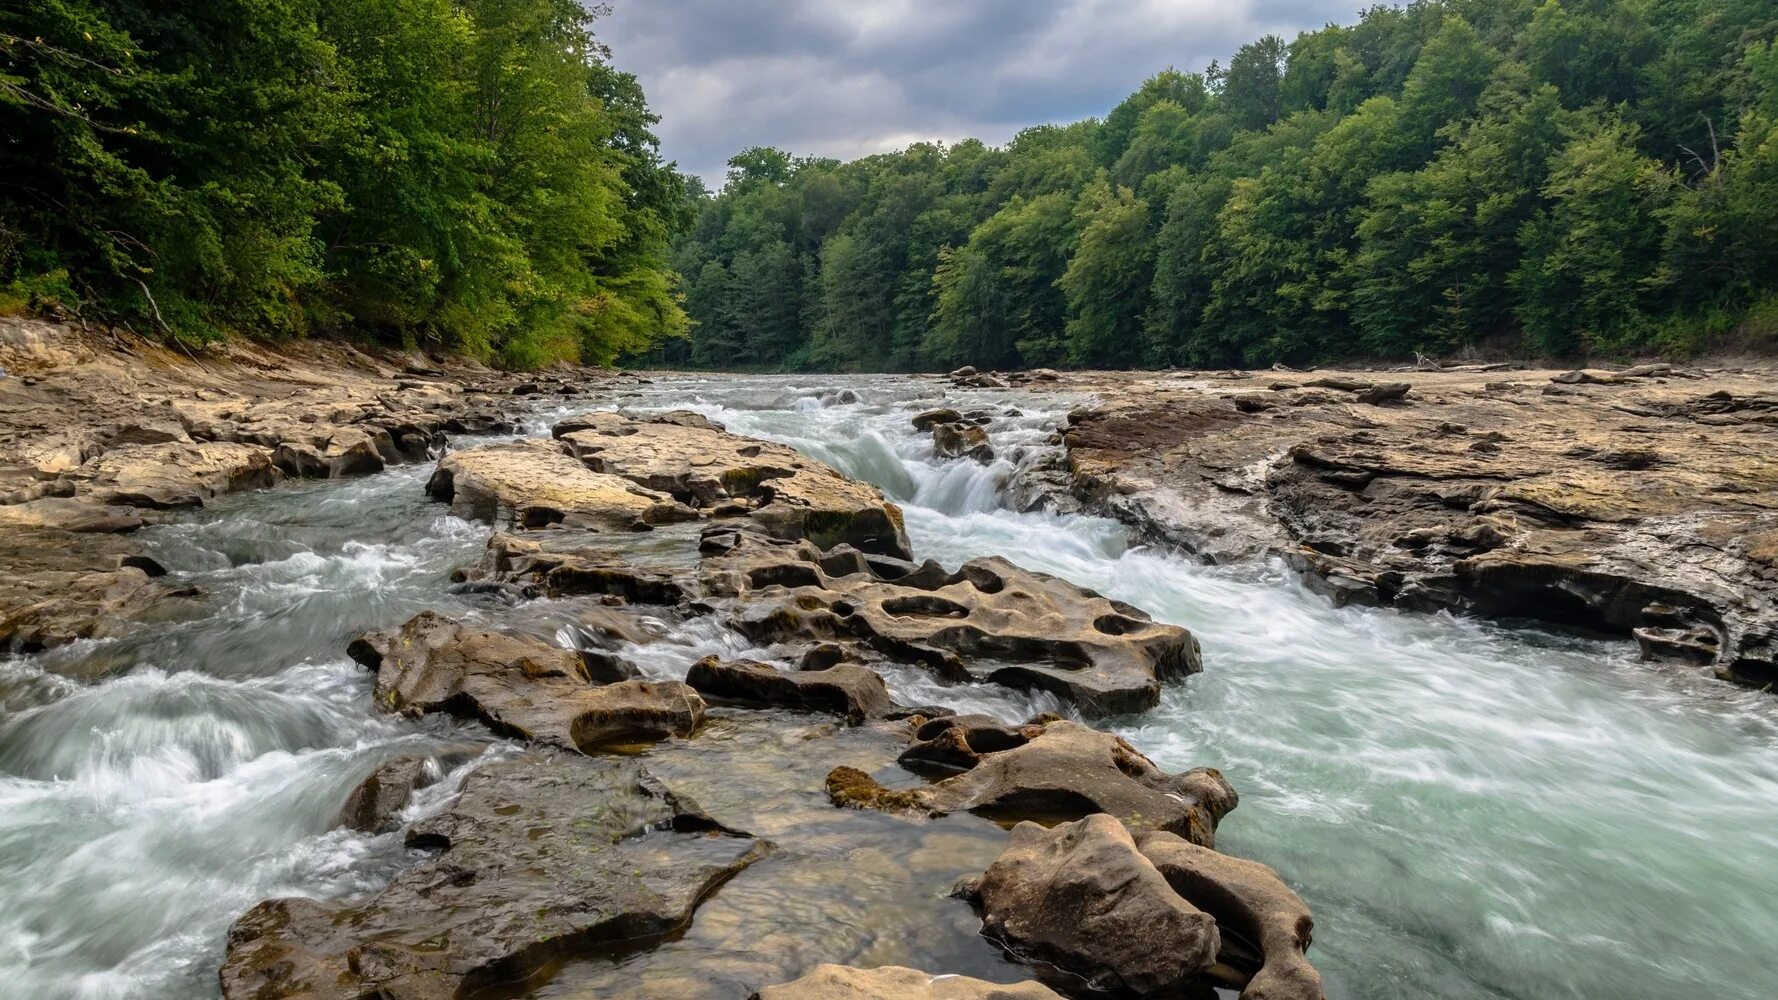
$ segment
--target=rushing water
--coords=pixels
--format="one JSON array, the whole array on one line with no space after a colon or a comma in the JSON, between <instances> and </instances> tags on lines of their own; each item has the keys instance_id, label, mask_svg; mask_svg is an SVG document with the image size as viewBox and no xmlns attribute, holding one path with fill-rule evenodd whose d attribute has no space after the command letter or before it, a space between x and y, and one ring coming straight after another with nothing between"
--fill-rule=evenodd
<instances>
[{"instance_id":1,"label":"rushing water","mask_svg":"<svg viewBox=\"0 0 1778 1000\"><path fill-rule=\"evenodd\" d=\"M1778 939L1778 712L1770 698L1636 661L1629 645L1454 619L1332 607L1274 567L1204 567L1138 546L1107 520L1008 511L1002 497L1018 461L1039 454L1074 398L952 391L947 404L992 408L996 465L936 461L907 418L940 398L934 384L895 379L665 378L616 403L654 409L691 406L743 433L783 441L881 486L904 507L916 552L950 564L991 553L1092 586L1194 630L1204 646L1206 672L1169 689L1158 709L1115 725L1164 766L1218 765L1243 795L1218 835L1221 848L1275 865L1317 912L1316 960L1334 998L1766 998L1778 995L1769 943ZM396 835L368 836L328 828L345 793L380 762L402 752L430 751L458 776L493 741L476 726L392 720L369 712L369 678L341 655L349 636L432 607L473 617L489 609L445 592L449 569L476 559L487 530L452 518L421 495L426 469L408 468L349 482L306 484L232 498L148 535L155 557L208 595L214 612L193 622L145 626L129 637L0 663L0 995L181 998L211 995L227 923L262 897L293 894L341 897L372 890L415 859ZM1046 704L996 689L945 690L911 670L889 677L902 701L964 704L1014 719ZM743 650L737 638L694 626L664 643L630 651L648 673L674 676L703 650ZM890 954L944 964L953 951L916 942ZM417 814L445 802L455 782L443 781L409 808ZM842 403L832 389L852 388L863 400Z\"/></svg>"}]
</instances>

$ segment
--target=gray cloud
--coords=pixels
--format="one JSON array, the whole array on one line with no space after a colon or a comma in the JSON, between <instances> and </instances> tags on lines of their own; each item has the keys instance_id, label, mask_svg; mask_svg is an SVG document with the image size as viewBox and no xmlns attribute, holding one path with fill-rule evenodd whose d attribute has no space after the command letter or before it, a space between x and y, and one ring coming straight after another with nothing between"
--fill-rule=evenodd
<instances>
[{"instance_id":1,"label":"gray cloud","mask_svg":"<svg viewBox=\"0 0 1778 1000\"><path fill-rule=\"evenodd\" d=\"M1360 0L614 0L614 13L597 24L619 67L638 74L658 115L665 154L716 187L721 182L728 156L749 145L772 145L797 153L847 158L899 148L923 139L1005 141L1024 126L1102 115L1154 72L1169 66L1195 70L1270 31L1292 38L1297 31L1353 20Z\"/></svg>"}]
</instances>

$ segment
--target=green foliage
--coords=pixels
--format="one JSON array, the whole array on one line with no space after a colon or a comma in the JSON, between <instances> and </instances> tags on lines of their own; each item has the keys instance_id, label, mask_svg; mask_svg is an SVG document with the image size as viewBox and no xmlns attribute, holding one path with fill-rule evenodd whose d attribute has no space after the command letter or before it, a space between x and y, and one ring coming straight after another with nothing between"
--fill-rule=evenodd
<instances>
[{"instance_id":1,"label":"green foliage","mask_svg":"<svg viewBox=\"0 0 1778 1000\"><path fill-rule=\"evenodd\" d=\"M736 157L725 190L700 202L698 222L675 246L695 327L683 360L706 364L900 369L959 365L1225 365L1458 352L1486 343L1562 355L1695 350L1763 339L1778 290L1778 15L1770 0L1421 0L1366 10L1355 24L1254 41L1201 75L1169 69L1152 76L1101 120L1031 127L997 150L973 141L833 164L755 148Z\"/></svg>"},{"instance_id":2,"label":"green foliage","mask_svg":"<svg viewBox=\"0 0 1778 1000\"><path fill-rule=\"evenodd\" d=\"M62 272L84 307L183 339L203 340L234 332L273 337L349 328L531 366L563 358L606 360L687 330L667 256L669 243L690 221L684 181L658 157L649 114L635 79L612 69L591 30L593 15L571 0L167 0L47 0L0 12L0 116L9 140L0 150L0 214L10 241L0 257L0 282Z\"/></svg>"}]
</instances>

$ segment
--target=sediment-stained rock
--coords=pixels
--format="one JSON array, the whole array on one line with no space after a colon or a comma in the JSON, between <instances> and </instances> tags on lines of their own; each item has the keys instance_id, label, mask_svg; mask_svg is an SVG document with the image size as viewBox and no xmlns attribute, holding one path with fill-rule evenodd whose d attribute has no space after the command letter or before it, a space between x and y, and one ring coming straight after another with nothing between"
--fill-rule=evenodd
<instances>
[{"instance_id":1,"label":"sediment-stained rock","mask_svg":"<svg viewBox=\"0 0 1778 1000\"><path fill-rule=\"evenodd\" d=\"M692 803L670 793L635 761L544 753L523 755L486 764L467 777L460 798L443 814L417 823L407 834L408 845L440 852L361 904L345 905L298 898L261 902L232 926L220 984L227 1000L313 997L443 1000L523 979L549 962L610 943L643 941L683 926L709 891L764 854L760 841L722 829Z\"/></svg>"},{"instance_id":2,"label":"sediment-stained rock","mask_svg":"<svg viewBox=\"0 0 1778 1000\"><path fill-rule=\"evenodd\" d=\"M914 744L901 756L905 764L930 773L934 766L962 771L930 785L891 790L859 770L843 767L830 772L827 781L828 796L839 805L932 815L969 811L999 819L1072 819L1105 812L1136 829L1164 830L1206 847L1213 847L1217 823L1238 803L1235 791L1216 769L1198 768L1177 775L1164 772L1122 738L1065 720L1039 722L1014 729L997 726L983 717L964 716L930 720L914 731Z\"/></svg>"},{"instance_id":3,"label":"sediment-stained rock","mask_svg":"<svg viewBox=\"0 0 1778 1000\"><path fill-rule=\"evenodd\" d=\"M571 750L592 751L602 747L651 741L692 732L703 719L704 702L688 685L675 682L626 681L594 687L579 654L537 640L466 628L429 611L411 620L400 629L366 634L350 644L349 654L377 674L375 701L380 710L417 716L437 711L481 721L497 732Z\"/></svg>"},{"instance_id":4,"label":"sediment-stained rock","mask_svg":"<svg viewBox=\"0 0 1778 1000\"><path fill-rule=\"evenodd\" d=\"M934 975L910 968L889 966L866 970L829 964L818 966L796 981L762 988L751 1000L1060 1000L1059 995L1039 983L999 984L959 975Z\"/></svg>"},{"instance_id":5,"label":"sediment-stained rock","mask_svg":"<svg viewBox=\"0 0 1778 1000\"><path fill-rule=\"evenodd\" d=\"M687 420L671 422L629 420L614 414L594 414L580 420L579 428L560 435L562 446L592 472L617 476L713 517L743 517L777 539L807 539L824 548L845 543L866 552L906 558L910 555L900 510L871 485L847 478L828 466L782 445L736 436L702 422Z\"/></svg>"},{"instance_id":6,"label":"sediment-stained rock","mask_svg":"<svg viewBox=\"0 0 1778 1000\"><path fill-rule=\"evenodd\" d=\"M956 892L982 908L984 932L1022 959L1045 962L1086 980L1092 990L1116 996L1211 996L1213 986L1240 990L1243 1000L1323 1000L1320 977L1305 957L1314 924L1306 906L1267 866L1221 854L1165 832L1131 831L1111 815L1095 814L1051 829L1025 822L1012 829L1006 849L983 874L960 882Z\"/></svg>"},{"instance_id":7,"label":"sediment-stained rock","mask_svg":"<svg viewBox=\"0 0 1778 1000\"><path fill-rule=\"evenodd\" d=\"M1654 364L1620 371L1506 373L1489 366L1406 374L1409 405L1353 406L1381 386L1366 376L1276 374L1269 389L1278 406L1252 413L1236 401L1252 389L1247 377L1080 375L1074 382L1098 396L1093 406L1072 415L1065 437L1077 496L1161 540L1218 562L1281 553L1335 600L1539 619L1636 637L1648 656L1711 664L1718 676L1761 687L1778 681L1778 467L1770 456L1771 425L1778 419L1769 373L1691 372Z\"/></svg>"},{"instance_id":8,"label":"sediment-stained rock","mask_svg":"<svg viewBox=\"0 0 1778 1000\"><path fill-rule=\"evenodd\" d=\"M769 664L750 661L725 661L711 655L693 664L685 682L707 697L745 704L774 706L834 713L854 723L885 714L892 708L889 693L881 676L859 663L841 662L819 669L781 670Z\"/></svg>"}]
</instances>

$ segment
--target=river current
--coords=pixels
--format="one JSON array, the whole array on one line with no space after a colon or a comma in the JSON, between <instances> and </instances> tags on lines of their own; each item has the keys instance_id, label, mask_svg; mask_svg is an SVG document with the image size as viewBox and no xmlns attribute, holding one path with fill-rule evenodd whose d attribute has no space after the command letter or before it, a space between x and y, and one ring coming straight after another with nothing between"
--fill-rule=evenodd
<instances>
[{"instance_id":1,"label":"river current","mask_svg":"<svg viewBox=\"0 0 1778 1000\"><path fill-rule=\"evenodd\" d=\"M738 433L781 441L880 486L903 507L915 553L950 565L988 554L1072 579L1193 630L1204 647L1205 672L1169 688L1156 710L1108 723L1165 767L1219 766L1242 795L1217 835L1220 849L1271 863L1316 912L1314 960L1335 1000L1778 997L1771 943L1778 939L1778 702L1677 669L1638 662L1631 644L1433 615L1331 606L1274 565L1208 567L1139 545L1110 520L1009 510L1005 488L1020 460L1039 455L1077 397L951 390L898 378L662 377L605 406L699 409ZM445 805L461 775L504 745L476 726L432 718L419 723L372 714L369 677L342 654L350 637L430 608L473 617L489 610L445 591L451 568L476 561L489 529L450 517L421 490L430 468L404 467L359 480L302 483L228 498L144 534L153 556L212 602L199 620L143 625L125 638L0 660L0 996L84 998L213 996L228 923L260 899L289 894L341 899L372 891L419 858L398 837L330 829L345 794L381 761L418 750L437 756L444 778L408 807L413 816ZM907 418L941 400L951 406L991 408L996 464L938 460ZM945 690L911 669L888 678L903 702L964 705L1015 720L1050 705L996 689ZM633 654L651 676L679 676L703 652L741 650L736 637L694 632ZM573 410L535 413L534 434Z\"/></svg>"}]
</instances>

